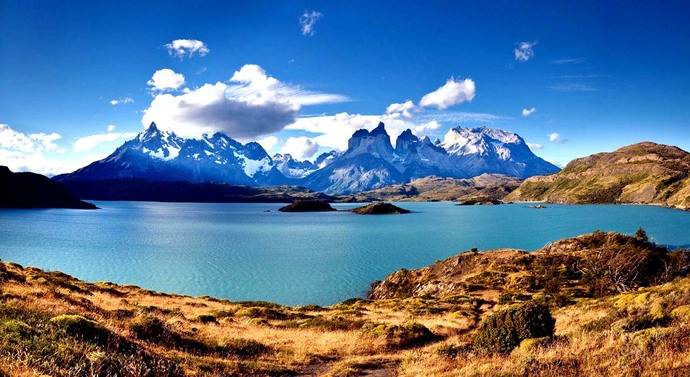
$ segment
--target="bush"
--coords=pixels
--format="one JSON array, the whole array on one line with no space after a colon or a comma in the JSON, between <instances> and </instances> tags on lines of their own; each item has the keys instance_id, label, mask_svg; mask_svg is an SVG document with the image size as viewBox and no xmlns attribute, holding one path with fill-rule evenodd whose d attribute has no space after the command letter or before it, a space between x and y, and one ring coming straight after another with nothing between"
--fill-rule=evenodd
<instances>
[{"instance_id":1,"label":"bush","mask_svg":"<svg viewBox=\"0 0 690 377\"><path fill-rule=\"evenodd\" d=\"M419 323L411 322L398 325L372 324L364 326L363 330L377 336L385 337L387 346L391 348L406 348L424 344L434 340L438 338L427 328Z\"/></svg>"},{"instance_id":2,"label":"bush","mask_svg":"<svg viewBox=\"0 0 690 377\"><path fill-rule=\"evenodd\" d=\"M110 332L95 322L80 315L63 314L53 317L49 321L52 325L70 335L91 342L102 345L107 343L111 337Z\"/></svg>"},{"instance_id":3,"label":"bush","mask_svg":"<svg viewBox=\"0 0 690 377\"><path fill-rule=\"evenodd\" d=\"M539 338L553 335L555 322L547 306L533 302L522 304L515 304L491 314L481 322L474 340L474 348L481 353L507 353L519 345L522 340L533 338Z\"/></svg>"},{"instance_id":4,"label":"bush","mask_svg":"<svg viewBox=\"0 0 690 377\"><path fill-rule=\"evenodd\" d=\"M228 339L225 343L218 347L218 351L227 355L231 355L248 358L249 357L256 357L266 353L270 350L268 347L263 344L253 340L247 339L241 339Z\"/></svg>"},{"instance_id":5,"label":"bush","mask_svg":"<svg viewBox=\"0 0 690 377\"><path fill-rule=\"evenodd\" d=\"M170 339L170 332L165 324L158 318L146 315L141 315L133 320L130 326L130 330L135 337L141 340L148 341L158 342Z\"/></svg>"}]
</instances>

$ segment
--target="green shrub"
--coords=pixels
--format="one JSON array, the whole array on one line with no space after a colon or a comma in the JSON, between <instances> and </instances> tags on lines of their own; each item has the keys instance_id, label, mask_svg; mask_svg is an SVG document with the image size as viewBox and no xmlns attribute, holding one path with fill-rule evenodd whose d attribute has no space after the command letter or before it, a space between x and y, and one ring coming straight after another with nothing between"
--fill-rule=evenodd
<instances>
[{"instance_id":1,"label":"green shrub","mask_svg":"<svg viewBox=\"0 0 690 377\"><path fill-rule=\"evenodd\" d=\"M217 348L218 351L227 355L231 355L239 357L257 357L270 351L269 347L254 340L237 338L228 340L223 344Z\"/></svg>"},{"instance_id":2,"label":"green shrub","mask_svg":"<svg viewBox=\"0 0 690 377\"><path fill-rule=\"evenodd\" d=\"M488 316L480 324L474 340L474 348L481 353L507 353L519 345L522 340L532 338L539 338L553 335L555 322L547 306L533 302L512 305Z\"/></svg>"},{"instance_id":3,"label":"green shrub","mask_svg":"<svg viewBox=\"0 0 690 377\"><path fill-rule=\"evenodd\" d=\"M170 332L164 322L155 317L147 315L141 315L133 320L130 326L130 330L135 337L142 340L147 341L159 342L170 338Z\"/></svg>"},{"instance_id":4,"label":"green shrub","mask_svg":"<svg viewBox=\"0 0 690 377\"><path fill-rule=\"evenodd\" d=\"M387 346L391 348L407 348L424 344L437 339L437 336L424 326L418 323L412 322L408 322L399 325L373 324L368 324L363 327L363 330L376 336L381 336L385 338Z\"/></svg>"},{"instance_id":5,"label":"green shrub","mask_svg":"<svg viewBox=\"0 0 690 377\"><path fill-rule=\"evenodd\" d=\"M62 314L51 318L49 321L52 325L69 335L91 342L102 345L107 343L111 339L111 335L110 331L104 328L97 323L80 315Z\"/></svg>"},{"instance_id":6,"label":"green shrub","mask_svg":"<svg viewBox=\"0 0 690 377\"><path fill-rule=\"evenodd\" d=\"M212 323L218 323L217 319L214 315L208 314L202 314L197 317L197 321L198 321L205 324Z\"/></svg>"}]
</instances>

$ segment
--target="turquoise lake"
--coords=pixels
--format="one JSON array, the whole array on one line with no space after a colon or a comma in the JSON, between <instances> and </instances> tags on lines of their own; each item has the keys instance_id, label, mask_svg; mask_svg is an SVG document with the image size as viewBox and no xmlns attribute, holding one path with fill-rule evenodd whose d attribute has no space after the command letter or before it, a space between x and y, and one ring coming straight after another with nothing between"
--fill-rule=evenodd
<instances>
[{"instance_id":1,"label":"turquoise lake","mask_svg":"<svg viewBox=\"0 0 690 377\"><path fill-rule=\"evenodd\" d=\"M277 213L280 204L223 204L124 202L96 202L101 210L89 211L55 209L45 210L0 210L0 259L50 270L59 270L89 281L110 281L126 284L135 284L150 289L194 295L208 295L235 300L264 300L293 305L310 304L331 304L352 297L365 295L371 282L401 268L418 268L473 247L481 249L512 247L530 250L538 248L551 241L592 231L596 229L631 233L642 226L656 242L677 247L690 245L690 212L647 206L595 205L550 205L545 209L535 209L523 204L460 207L449 203L398 203L402 207L415 211L407 215L363 216L344 211L323 213ZM354 208L356 204L335 204L338 209Z\"/></svg>"}]
</instances>

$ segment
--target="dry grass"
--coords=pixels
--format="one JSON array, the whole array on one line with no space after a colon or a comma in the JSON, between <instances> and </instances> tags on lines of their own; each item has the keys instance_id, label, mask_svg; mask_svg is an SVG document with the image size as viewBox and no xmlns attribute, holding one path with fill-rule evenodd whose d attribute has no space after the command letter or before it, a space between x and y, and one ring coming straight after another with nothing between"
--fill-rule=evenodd
<instances>
[{"instance_id":1,"label":"dry grass","mask_svg":"<svg viewBox=\"0 0 690 377\"><path fill-rule=\"evenodd\" d=\"M79 376L102 375L139 376L143 375L242 376L318 375L333 376L496 376L500 375L577 376L680 376L690 374L690 278L677 279L672 282L599 298L574 298L571 304L551 309L556 322L556 337L524 343L509 354L489 356L475 353L471 345L479 320L512 301L500 302L500 284L489 295L479 292L450 294L448 290L438 297L411 296L373 300L355 300L327 307L288 307L262 302L233 302L205 297L193 297L158 293L136 287L103 283L89 284L59 273L52 273L8 263L0 263L0 372L14 376ZM492 268L505 265L511 257L520 258L525 254L509 252L495 255L502 261L491 264ZM493 275L478 276L477 272L468 266L467 274L489 285ZM84 320L74 317L51 321L56 315L82 315ZM432 331L431 337L415 324L419 324ZM482 261L475 267L486 269ZM530 293L538 298L539 290ZM66 322L72 327L57 326Z\"/></svg>"}]
</instances>

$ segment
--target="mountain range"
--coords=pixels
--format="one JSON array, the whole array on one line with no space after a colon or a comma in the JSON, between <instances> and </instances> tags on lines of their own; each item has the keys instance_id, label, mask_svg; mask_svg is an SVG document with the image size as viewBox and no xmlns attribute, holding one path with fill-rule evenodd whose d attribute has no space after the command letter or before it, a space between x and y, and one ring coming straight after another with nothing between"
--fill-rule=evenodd
<instances>
[{"instance_id":1,"label":"mountain range","mask_svg":"<svg viewBox=\"0 0 690 377\"><path fill-rule=\"evenodd\" d=\"M288 154L270 156L259 143L253 142L243 144L222 133L205 134L199 139L178 137L175 133L161 130L153 122L147 129L115 150L111 155L73 172L54 177L59 182L128 180L207 182L252 186L296 185L334 195L355 193L408 182L414 179L429 176L456 178L470 178L484 173L499 174L520 178L555 173L559 168L533 154L523 139L518 134L491 128L452 128L441 141L433 142L427 137L419 138L408 129L399 135L394 148L382 122L370 132L364 129L357 130L348 141L348 149L342 152L332 151L319 156L313 161L298 161Z\"/></svg>"}]
</instances>

